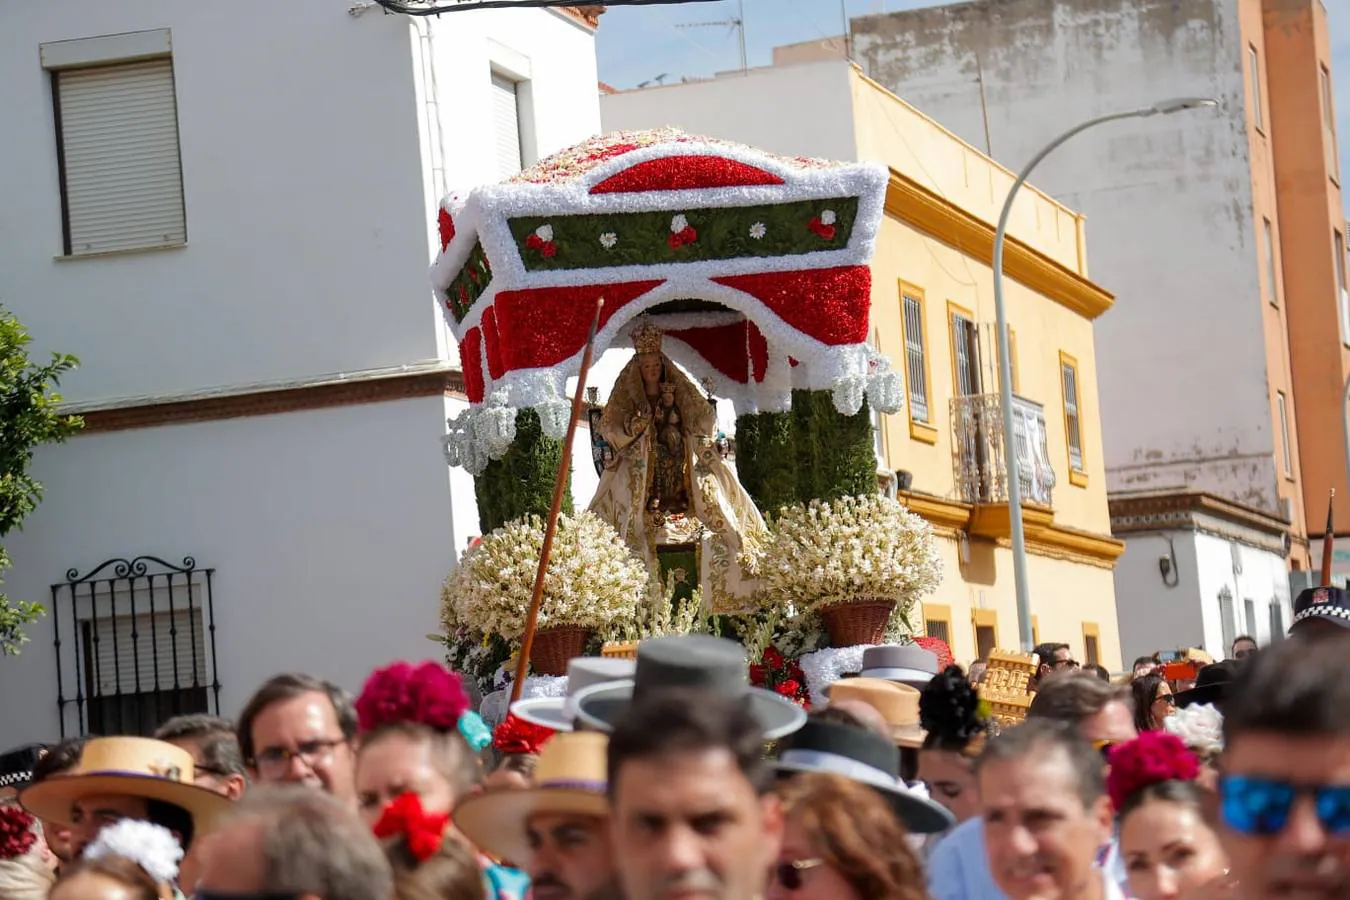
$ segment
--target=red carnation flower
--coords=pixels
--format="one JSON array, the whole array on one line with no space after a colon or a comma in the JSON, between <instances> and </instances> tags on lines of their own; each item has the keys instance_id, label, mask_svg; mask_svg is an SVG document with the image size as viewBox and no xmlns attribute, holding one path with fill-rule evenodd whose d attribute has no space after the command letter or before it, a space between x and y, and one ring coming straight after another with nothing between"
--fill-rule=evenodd
<instances>
[{"instance_id":1,"label":"red carnation flower","mask_svg":"<svg viewBox=\"0 0 1350 900\"><path fill-rule=\"evenodd\" d=\"M779 694L790 699L795 699L801 691L801 685L797 680L789 679L779 683L774 690Z\"/></svg>"},{"instance_id":2,"label":"red carnation flower","mask_svg":"<svg viewBox=\"0 0 1350 900\"><path fill-rule=\"evenodd\" d=\"M0 807L0 860L15 859L28 853L36 843L35 818L20 807Z\"/></svg>"},{"instance_id":3,"label":"red carnation flower","mask_svg":"<svg viewBox=\"0 0 1350 900\"><path fill-rule=\"evenodd\" d=\"M1111 750L1109 758L1110 768L1107 781L1108 792L1116 809L1120 809L1130 796L1151 785L1169 781L1191 781L1198 777L1200 767L1198 758L1179 738L1166 731L1145 732L1134 740L1118 745Z\"/></svg>"},{"instance_id":4,"label":"red carnation flower","mask_svg":"<svg viewBox=\"0 0 1350 900\"><path fill-rule=\"evenodd\" d=\"M532 723L509 713L507 717L496 729L493 736L493 748L502 754L538 754L544 745L556 733L552 730Z\"/></svg>"},{"instance_id":5,"label":"red carnation flower","mask_svg":"<svg viewBox=\"0 0 1350 900\"><path fill-rule=\"evenodd\" d=\"M355 704L361 730L370 731L380 726L404 722L415 722L440 730L453 730L461 717L471 706L459 675L434 662L427 662L415 667L405 662L397 662L384 669L376 670L369 678Z\"/></svg>"},{"instance_id":6,"label":"red carnation flower","mask_svg":"<svg viewBox=\"0 0 1350 900\"><path fill-rule=\"evenodd\" d=\"M763 685L766 679L767 671L764 665L751 665L749 668L749 675L751 684L756 685Z\"/></svg>"},{"instance_id":7,"label":"red carnation flower","mask_svg":"<svg viewBox=\"0 0 1350 900\"><path fill-rule=\"evenodd\" d=\"M763 663L769 667L776 669L782 666L785 660L781 652L775 647L771 645L763 651Z\"/></svg>"},{"instance_id":8,"label":"red carnation flower","mask_svg":"<svg viewBox=\"0 0 1350 900\"><path fill-rule=\"evenodd\" d=\"M456 231L452 216L447 210L441 209L438 215L438 228L442 251L444 251L453 240L455 236Z\"/></svg>"},{"instance_id":9,"label":"red carnation flower","mask_svg":"<svg viewBox=\"0 0 1350 900\"><path fill-rule=\"evenodd\" d=\"M913 644L936 655L938 660L938 670L941 671L954 663L954 658L949 646L946 642L939 638L924 636L913 638Z\"/></svg>"}]
</instances>

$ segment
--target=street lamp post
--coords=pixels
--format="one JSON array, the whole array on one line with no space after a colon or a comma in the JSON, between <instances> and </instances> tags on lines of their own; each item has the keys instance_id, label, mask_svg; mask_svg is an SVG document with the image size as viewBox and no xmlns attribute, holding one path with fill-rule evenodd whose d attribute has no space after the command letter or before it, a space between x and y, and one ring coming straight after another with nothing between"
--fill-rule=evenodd
<instances>
[{"instance_id":1,"label":"street lamp post","mask_svg":"<svg viewBox=\"0 0 1350 900\"><path fill-rule=\"evenodd\" d=\"M1057 148L1078 134L1096 126L1117 120L1170 114L1197 108L1218 106L1218 100L1206 98L1180 98L1161 102L1151 106L1095 118L1080 124L1059 136L1037 153L1018 175L1008 192L997 225L992 261L999 364L1000 394L1008 503L1010 508L1011 537L1020 639L1024 651L1030 652L1034 647L1029 591L1027 581L1025 541L1015 433L1009 341L1003 291L1003 262L1008 222L1016 196L1034 169ZM1347 422L1347 440L1350 447L1350 418ZM1350 383L1346 390L1350 398Z\"/></svg>"}]
</instances>

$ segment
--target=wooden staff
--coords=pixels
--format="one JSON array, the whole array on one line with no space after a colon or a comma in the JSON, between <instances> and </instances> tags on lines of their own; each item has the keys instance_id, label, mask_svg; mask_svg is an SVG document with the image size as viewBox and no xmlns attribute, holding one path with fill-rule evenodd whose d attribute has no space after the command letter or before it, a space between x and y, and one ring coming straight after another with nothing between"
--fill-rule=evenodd
<instances>
[{"instance_id":1,"label":"wooden staff","mask_svg":"<svg viewBox=\"0 0 1350 900\"><path fill-rule=\"evenodd\" d=\"M570 469L574 438L580 416L588 373L592 361L594 341L604 304L603 296L597 302L594 316L587 339L572 403L571 414L562 449L562 456L557 473L550 512L546 522L540 557L511 692L511 704L520 699L526 677L544 591L545 578Z\"/></svg>"},{"instance_id":2,"label":"wooden staff","mask_svg":"<svg viewBox=\"0 0 1350 900\"><path fill-rule=\"evenodd\" d=\"M1332 586L1332 574L1334 543L1333 505L1335 494L1334 487L1330 492L1325 531L1323 541L1323 548L1321 578L1321 586L1326 587Z\"/></svg>"}]
</instances>

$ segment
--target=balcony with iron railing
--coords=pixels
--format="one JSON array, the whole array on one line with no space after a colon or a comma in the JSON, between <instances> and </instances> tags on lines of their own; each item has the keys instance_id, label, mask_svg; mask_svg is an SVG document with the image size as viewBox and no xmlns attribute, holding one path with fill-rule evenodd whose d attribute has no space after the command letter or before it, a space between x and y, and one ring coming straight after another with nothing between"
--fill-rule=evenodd
<instances>
[{"instance_id":1,"label":"balcony with iron railing","mask_svg":"<svg viewBox=\"0 0 1350 900\"><path fill-rule=\"evenodd\" d=\"M951 402L953 430L953 461L954 481L961 500L977 506L1008 504L1008 483L1001 398L997 393L954 397ZM1052 491L1056 483L1055 473L1049 462L1048 444L1043 406L1019 396L1013 397L1014 438L1021 499L1024 505L1042 507L1048 511L1052 506Z\"/></svg>"}]
</instances>

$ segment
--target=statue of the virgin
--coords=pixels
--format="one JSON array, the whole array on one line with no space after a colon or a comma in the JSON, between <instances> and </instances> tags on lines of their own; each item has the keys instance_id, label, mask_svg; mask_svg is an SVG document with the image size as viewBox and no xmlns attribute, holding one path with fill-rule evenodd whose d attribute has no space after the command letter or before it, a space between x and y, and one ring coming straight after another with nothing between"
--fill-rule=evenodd
<instances>
[{"instance_id":1,"label":"statue of the virgin","mask_svg":"<svg viewBox=\"0 0 1350 900\"><path fill-rule=\"evenodd\" d=\"M636 353L618 377L599 424L600 433L615 453L602 475L590 509L617 528L624 541L658 573L658 547L693 545L698 550L701 585L707 602L719 612L742 608L757 586L749 563L760 550L768 534L763 518L718 450L716 408L662 351L662 332L648 322L632 333Z\"/></svg>"}]
</instances>

